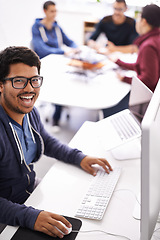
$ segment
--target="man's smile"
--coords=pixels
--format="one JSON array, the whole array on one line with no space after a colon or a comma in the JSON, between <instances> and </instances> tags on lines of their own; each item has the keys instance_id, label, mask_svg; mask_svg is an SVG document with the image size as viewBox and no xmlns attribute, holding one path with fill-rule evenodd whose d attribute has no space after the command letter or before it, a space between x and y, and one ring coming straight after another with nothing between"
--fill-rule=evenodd
<instances>
[{"instance_id":1,"label":"man's smile","mask_svg":"<svg viewBox=\"0 0 160 240\"><path fill-rule=\"evenodd\" d=\"M17 97L22 101L22 105L25 107L30 107L34 104L34 100L33 102L35 95L36 97L36 93L22 93L24 94L19 94Z\"/></svg>"}]
</instances>

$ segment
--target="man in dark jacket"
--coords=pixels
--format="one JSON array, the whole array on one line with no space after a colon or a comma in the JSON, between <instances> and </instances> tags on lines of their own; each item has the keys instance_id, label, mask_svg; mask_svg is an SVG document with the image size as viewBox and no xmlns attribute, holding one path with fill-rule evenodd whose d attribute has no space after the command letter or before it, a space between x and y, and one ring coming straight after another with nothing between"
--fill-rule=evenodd
<instances>
[{"instance_id":1,"label":"man in dark jacket","mask_svg":"<svg viewBox=\"0 0 160 240\"><path fill-rule=\"evenodd\" d=\"M77 165L91 174L96 175L96 173L92 167L92 164L98 164L104 168L107 173L112 170L107 160L87 156L77 149L73 149L61 143L46 132L42 124L38 113L34 105L38 97L43 80L43 77L40 76L40 61L38 55L31 50L25 47L9 47L0 53L0 223L16 226L21 226L43 232L52 236L58 236L62 239L63 235L53 226L55 226L64 232L65 228L57 221L63 222L68 228L71 224L62 216L52 213L28 207L23 204L33 191L35 187L35 174L32 163L38 160L44 154L48 156L56 158L65 162Z\"/></svg>"},{"instance_id":2,"label":"man in dark jacket","mask_svg":"<svg viewBox=\"0 0 160 240\"><path fill-rule=\"evenodd\" d=\"M129 17L124 14L127 9L127 6L125 0L116 0L113 5L113 9L114 13L110 16L106 16L97 24L96 29L91 36L87 44L91 47L95 49L99 52L101 52L101 48L97 42L96 41L101 34L103 33L106 37L106 48L102 50L105 54L117 51L125 53L131 53L137 51L137 47L131 43L133 42L133 41L138 35L135 28L135 21L133 18Z\"/></svg>"}]
</instances>

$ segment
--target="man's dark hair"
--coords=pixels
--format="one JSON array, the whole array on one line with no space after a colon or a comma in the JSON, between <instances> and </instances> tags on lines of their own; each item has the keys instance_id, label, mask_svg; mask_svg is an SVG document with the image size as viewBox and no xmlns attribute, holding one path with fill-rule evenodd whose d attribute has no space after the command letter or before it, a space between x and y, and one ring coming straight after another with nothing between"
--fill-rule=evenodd
<instances>
[{"instance_id":1,"label":"man's dark hair","mask_svg":"<svg viewBox=\"0 0 160 240\"><path fill-rule=\"evenodd\" d=\"M125 0L116 0L116 2L120 3L124 3L126 7L127 5Z\"/></svg>"},{"instance_id":2,"label":"man's dark hair","mask_svg":"<svg viewBox=\"0 0 160 240\"><path fill-rule=\"evenodd\" d=\"M46 1L43 6L43 9L46 10L47 10L48 6L53 5L55 6L56 4L52 1Z\"/></svg>"},{"instance_id":3,"label":"man's dark hair","mask_svg":"<svg viewBox=\"0 0 160 240\"><path fill-rule=\"evenodd\" d=\"M38 70L39 75L40 73L40 67L41 65L39 57L34 51L26 47L21 47L11 46L13 47L9 47L4 50L0 52L0 80L1 82L5 80L4 79L9 73L11 64L19 63L23 63L29 66L36 66Z\"/></svg>"}]
</instances>

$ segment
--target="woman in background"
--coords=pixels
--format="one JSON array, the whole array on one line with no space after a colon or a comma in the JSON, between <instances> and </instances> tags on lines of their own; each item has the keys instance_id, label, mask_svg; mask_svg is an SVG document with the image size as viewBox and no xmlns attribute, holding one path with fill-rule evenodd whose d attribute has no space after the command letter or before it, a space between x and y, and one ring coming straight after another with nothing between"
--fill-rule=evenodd
<instances>
[{"instance_id":1,"label":"woman in background","mask_svg":"<svg viewBox=\"0 0 160 240\"><path fill-rule=\"evenodd\" d=\"M154 4L150 4L152 5L146 5L142 10L141 16L137 19L136 25L136 29L140 36L135 40L134 44L136 44L139 48L137 60L135 63L126 63L122 61L119 59L111 58L114 62L124 69L133 70L137 73L137 77L152 91L154 91L158 81L160 77L160 21L160 7ZM133 79L119 74L119 76L120 80L124 82L131 83L132 80Z\"/></svg>"}]
</instances>

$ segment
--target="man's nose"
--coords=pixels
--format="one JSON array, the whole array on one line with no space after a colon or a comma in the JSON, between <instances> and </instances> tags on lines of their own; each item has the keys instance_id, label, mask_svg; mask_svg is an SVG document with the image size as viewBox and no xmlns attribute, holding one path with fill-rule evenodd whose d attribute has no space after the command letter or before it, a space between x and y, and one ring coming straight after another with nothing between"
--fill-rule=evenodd
<instances>
[{"instance_id":1,"label":"man's nose","mask_svg":"<svg viewBox=\"0 0 160 240\"><path fill-rule=\"evenodd\" d=\"M32 91L33 91L34 88L32 87L31 82L30 80L29 80L25 88L25 90L29 92Z\"/></svg>"}]
</instances>

